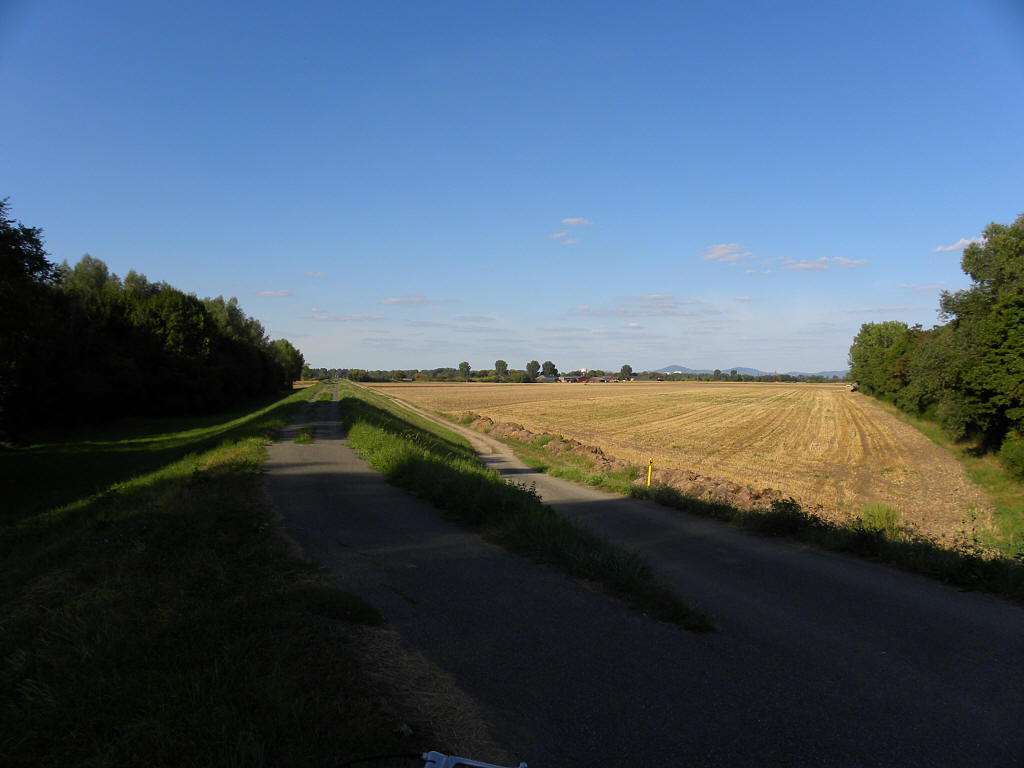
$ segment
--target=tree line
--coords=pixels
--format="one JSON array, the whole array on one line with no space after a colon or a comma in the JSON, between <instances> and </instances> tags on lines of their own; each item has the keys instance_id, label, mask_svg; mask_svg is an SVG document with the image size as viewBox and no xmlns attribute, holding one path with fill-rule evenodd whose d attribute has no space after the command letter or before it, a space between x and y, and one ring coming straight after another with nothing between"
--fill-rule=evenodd
<instances>
[{"instance_id":1,"label":"tree line","mask_svg":"<svg viewBox=\"0 0 1024 768\"><path fill-rule=\"evenodd\" d=\"M457 368L441 367L430 369L389 369L373 370L350 368L303 367L302 377L309 380L316 379L347 378L351 380L367 382L416 381L463 381L524 383L536 381L538 377L602 378L609 377L625 380L652 381L699 381L836 383L841 379L835 376L779 374L740 374L734 369L726 373L718 369L707 373L689 373L635 372L630 364L624 364L618 372L599 369L574 370L561 374L554 362L546 361L542 364L535 360L528 362L522 370L511 369L505 360L496 360L494 368L475 370L464 360Z\"/></svg>"},{"instance_id":2,"label":"tree line","mask_svg":"<svg viewBox=\"0 0 1024 768\"><path fill-rule=\"evenodd\" d=\"M984 231L981 241L966 246L960 265L972 281L969 288L954 293L942 291L939 316L947 322L927 330L898 321L863 324L849 351L851 374L863 391L891 402L904 411L934 419L957 441L970 441L983 450L998 451L1001 460L1017 475L1024 478L1024 213L1010 225L991 223Z\"/></svg>"},{"instance_id":3,"label":"tree line","mask_svg":"<svg viewBox=\"0 0 1024 768\"><path fill-rule=\"evenodd\" d=\"M0 438L17 440L36 427L73 426L121 416L149 417L207 413L230 407L245 399L277 392L299 377L304 361L301 353L285 339L270 340L259 321L246 315L235 298L198 298L163 282L153 282L132 270L122 279L110 272L103 262L86 254L75 266L51 263L43 246L42 229L24 226L10 218L6 199L0 203Z\"/></svg>"}]
</instances>

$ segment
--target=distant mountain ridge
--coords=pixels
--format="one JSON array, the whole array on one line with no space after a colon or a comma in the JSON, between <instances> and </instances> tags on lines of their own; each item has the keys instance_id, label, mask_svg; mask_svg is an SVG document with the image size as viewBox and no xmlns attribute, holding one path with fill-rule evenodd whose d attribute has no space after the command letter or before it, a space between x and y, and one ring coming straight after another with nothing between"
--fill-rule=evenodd
<instances>
[{"instance_id":1,"label":"distant mountain ridge","mask_svg":"<svg viewBox=\"0 0 1024 768\"><path fill-rule=\"evenodd\" d=\"M768 376L780 373L793 376L820 376L828 378L833 377L843 378L848 372L847 370L833 371L824 371L813 373L792 371L782 372L770 372L746 367L731 366L718 369L727 374L734 370L739 374L755 376ZM713 373L715 369L692 369L679 365L670 365L652 372L669 374L674 373L701 374L708 374Z\"/></svg>"}]
</instances>

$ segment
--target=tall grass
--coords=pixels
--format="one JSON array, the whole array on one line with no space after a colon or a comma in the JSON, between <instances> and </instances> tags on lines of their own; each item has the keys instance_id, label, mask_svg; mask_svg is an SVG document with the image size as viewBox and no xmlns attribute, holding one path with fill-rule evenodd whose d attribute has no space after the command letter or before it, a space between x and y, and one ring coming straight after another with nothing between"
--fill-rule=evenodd
<instances>
[{"instance_id":1,"label":"tall grass","mask_svg":"<svg viewBox=\"0 0 1024 768\"><path fill-rule=\"evenodd\" d=\"M653 616L694 631L708 631L713 628L709 621L656 581L645 561L637 554L608 543L577 524L558 515L542 503L534 489L505 482L497 472L484 467L465 439L394 404L381 396L345 383L340 404L342 420L351 445L377 470L395 484L407 489L443 510L451 520L474 529L496 543L576 577L593 581L608 593Z\"/></svg>"},{"instance_id":2,"label":"tall grass","mask_svg":"<svg viewBox=\"0 0 1024 768\"><path fill-rule=\"evenodd\" d=\"M290 554L263 499L260 473L267 430L283 423L307 394L303 392L231 418L130 426L123 432L2 452L0 462L15 505L5 506L0 532L0 763L6 766L194 766L331 765L357 754L417 750L439 744L420 733L410 738L397 732L403 715L369 678L365 651L357 650L357 636L383 621L372 607L345 593L322 586L318 569ZM96 480L62 472L70 455L98 471ZM32 487L54 486L42 499L18 487L20 481Z\"/></svg>"}]
</instances>

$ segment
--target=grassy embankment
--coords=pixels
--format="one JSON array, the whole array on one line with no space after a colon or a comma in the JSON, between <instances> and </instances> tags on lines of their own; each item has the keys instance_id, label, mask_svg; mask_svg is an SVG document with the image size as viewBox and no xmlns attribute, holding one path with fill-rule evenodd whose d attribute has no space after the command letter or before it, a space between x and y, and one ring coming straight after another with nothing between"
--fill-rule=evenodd
<instances>
[{"instance_id":1,"label":"grassy embankment","mask_svg":"<svg viewBox=\"0 0 1024 768\"><path fill-rule=\"evenodd\" d=\"M373 608L346 593L322 586L317 568L291 555L264 501L260 473L267 433L282 424L309 394L301 391L234 416L130 424L108 434L0 450L0 479L5 495L0 520L0 764L12 766L123 765L330 765L353 755L420 750L424 745L396 731L402 720L371 678L362 641L382 619Z\"/></svg>"},{"instance_id":2,"label":"grassy embankment","mask_svg":"<svg viewBox=\"0 0 1024 768\"><path fill-rule=\"evenodd\" d=\"M611 544L544 506L533 489L505 482L496 471L486 468L463 437L407 410L379 394L341 382L341 417L351 445L378 471L395 484L407 489L445 511L450 520L479 531L484 537L516 553L551 566L574 577L593 581L609 594L650 615L694 631L711 631L710 621L656 581L641 556Z\"/></svg>"},{"instance_id":3,"label":"grassy embankment","mask_svg":"<svg viewBox=\"0 0 1024 768\"><path fill-rule=\"evenodd\" d=\"M1021 549L1024 508L1020 484L1008 478L988 456L971 465L962 451L958 453L965 461L970 477L993 495L1002 524L1002 536L997 540L964 541L952 548L942 547L900 523L897 511L880 504L865 507L856 520L840 525L804 511L794 500L776 501L768 509L748 511L727 504L688 497L672 487L636 485L635 481L643 476L645 468L634 466L614 472L595 471L593 460L585 456L568 454L553 456L542 449L552 437L543 437L534 443L498 437L512 447L519 458L533 469L616 493L649 500L676 509L725 521L735 526L762 535L784 535L822 547L876 560L962 587L989 592L1024 603L1024 554Z\"/></svg>"}]
</instances>

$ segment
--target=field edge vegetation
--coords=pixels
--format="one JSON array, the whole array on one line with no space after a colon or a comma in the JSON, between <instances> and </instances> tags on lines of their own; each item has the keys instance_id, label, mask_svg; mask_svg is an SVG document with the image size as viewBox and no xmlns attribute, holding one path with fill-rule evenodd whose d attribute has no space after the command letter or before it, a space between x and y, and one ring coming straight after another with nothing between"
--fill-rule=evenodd
<instances>
[{"instance_id":1,"label":"field edge vegetation","mask_svg":"<svg viewBox=\"0 0 1024 768\"><path fill-rule=\"evenodd\" d=\"M914 428L936 445L950 452L960 463L970 481L985 492L992 504L995 531L981 537L981 542L986 546L996 549L1010 557L1024 558L1024 482L993 453L980 450L975 443L956 441L939 422L920 415L906 412L887 400L871 396L880 407L904 423Z\"/></svg>"},{"instance_id":2,"label":"field edge vegetation","mask_svg":"<svg viewBox=\"0 0 1024 768\"><path fill-rule=\"evenodd\" d=\"M898 511L884 504L867 505L850 521L842 523L827 520L804 509L793 499L776 499L762 509L745 510L726 503L689 497L677 489L661 484L646 485L638 482L645 474L645 468L634 465L612 472L593 470L593 461L582 455L563 454L554 456L542 450L551 437L546 435L532 443L493 433L494 438L508 444L524 463L535 470L611 492L653 502L685 512L713 518L759 535L788 537L824 548L884 563L962 588L988 592L1024 604L1024 552L1009 548L996 549L988 540L964 538L952 547L943 547L901 522ZM445 413L445 419L466 425L473 421L473 415L454 416Z\"/></svg>"}]
</instances>

